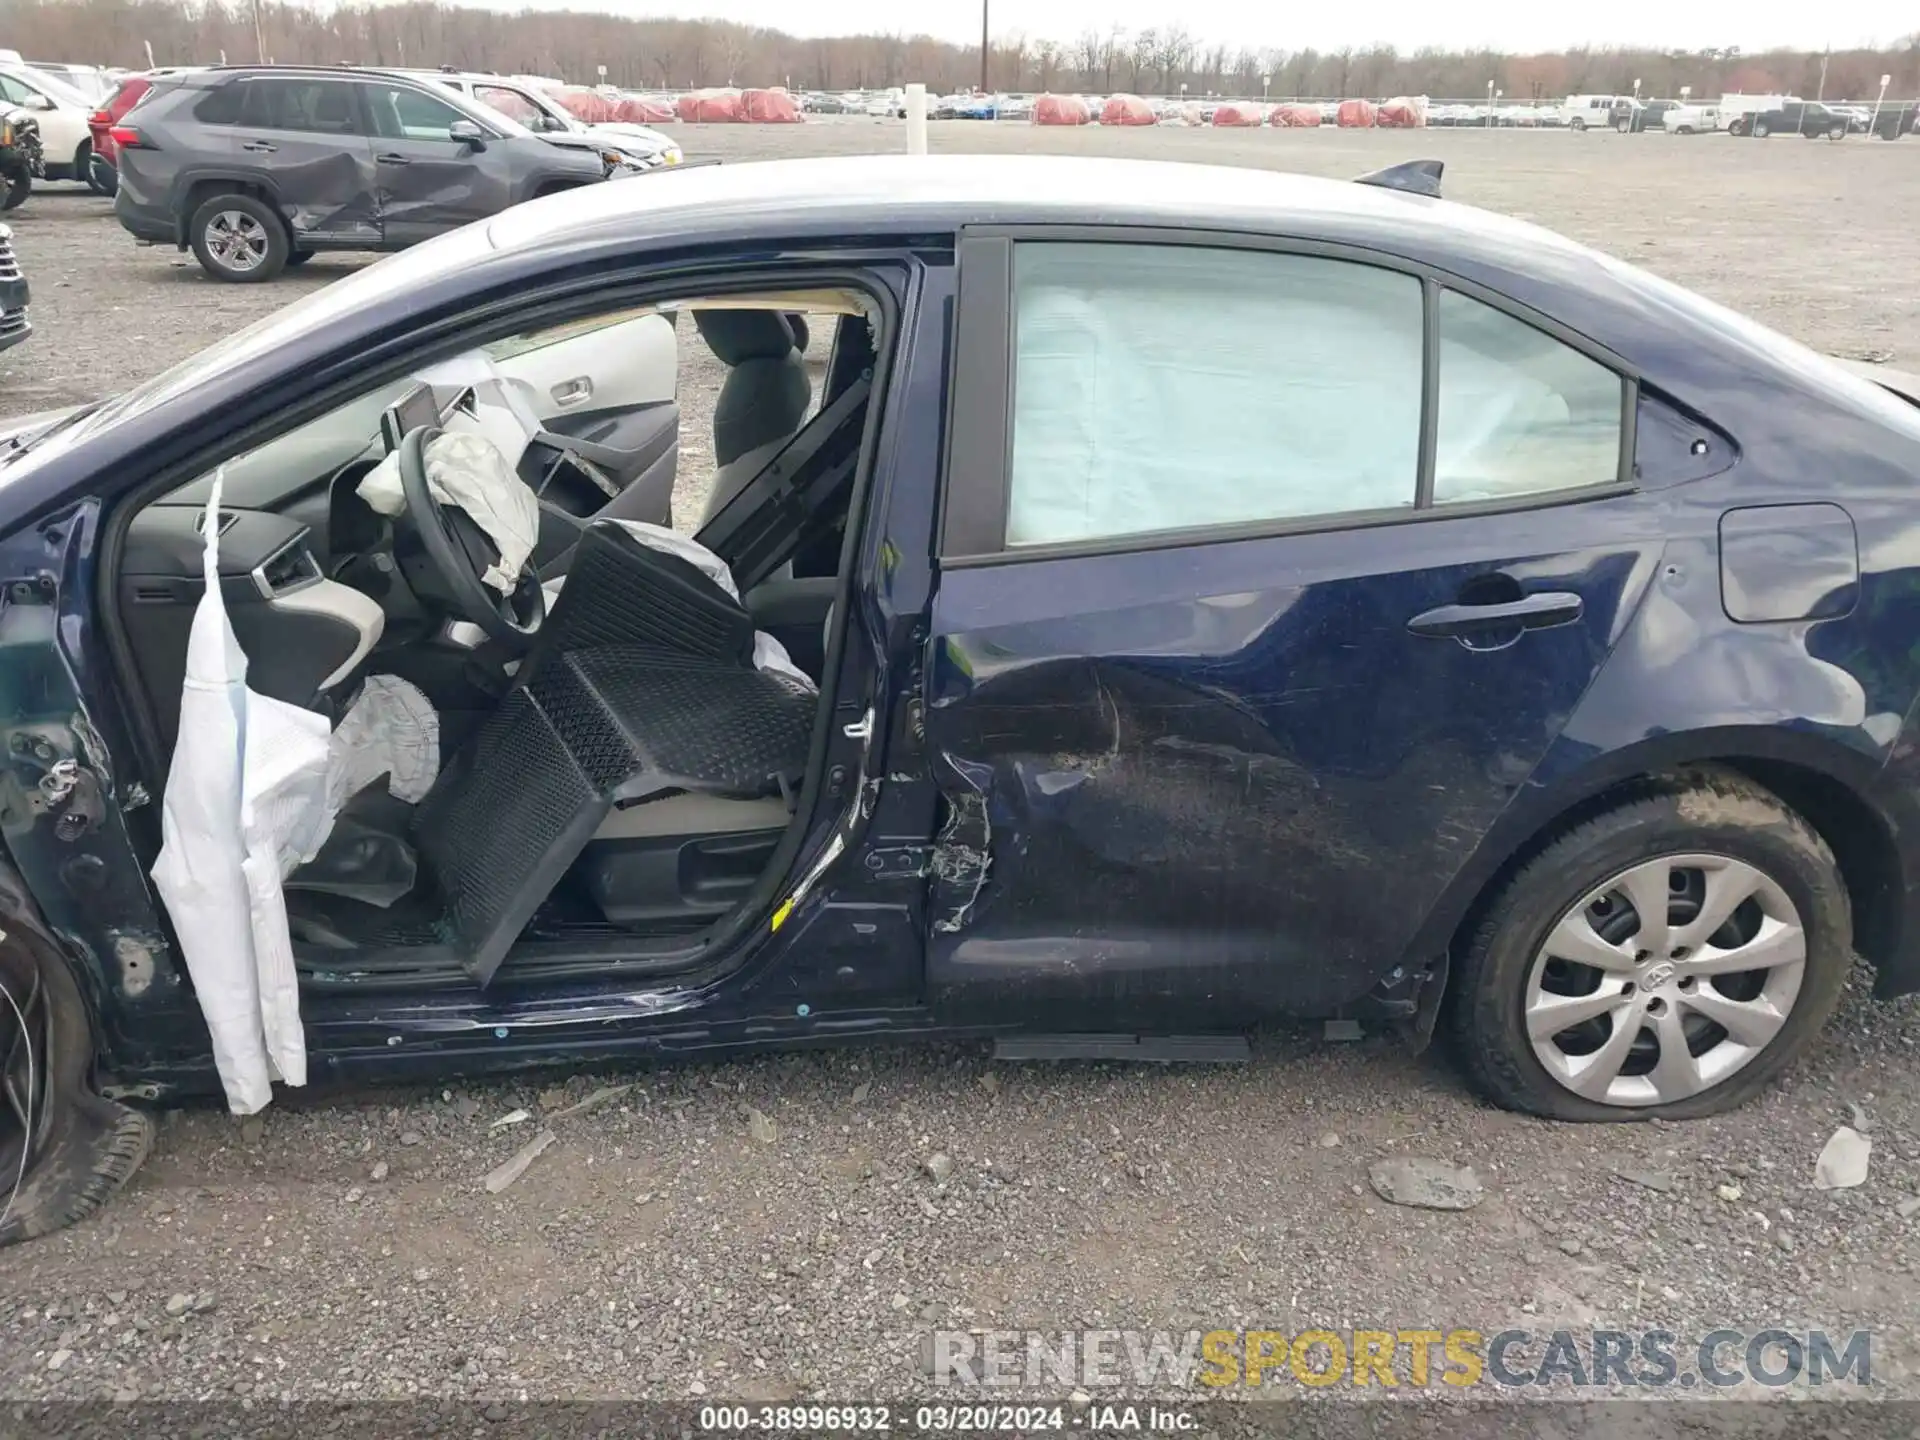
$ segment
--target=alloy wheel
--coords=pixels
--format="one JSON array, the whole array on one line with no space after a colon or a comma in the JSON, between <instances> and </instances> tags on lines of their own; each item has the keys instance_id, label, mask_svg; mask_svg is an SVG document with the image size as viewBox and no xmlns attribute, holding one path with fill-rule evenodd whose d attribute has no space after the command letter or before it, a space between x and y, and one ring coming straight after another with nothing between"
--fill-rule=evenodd
<instances>
[{"instance_id":1,"label":"alloy wheel","mask_svg":"<svg viewBox=\"0 0 1920 1440\"><path fill-rule=\"evenodd\" d=\"M30 990L22 996L0 979L0 1231L4 1228L21 1180L45 1146L53 1124L50 1065L50 1012L36 972Z\"/></svg>"},{"instance_id":2,"label":"alloy wheel","mask_svg":"<svg viewBox=\"0 0 1920 1440\"><path fill-rule=\"evenodd\" d=\"M236 273L248 273L258 268L266 259L269 249L269 237L265 228L255 217L243 211L220 211L208 223L206 234L208 251L222 267Z\"/></svg>"},{"instance_id":3,"label":"alloy wheel","mask_svg":"<svg viewBox=\"0 0 1920 1440\"><path fill-rule=\"evenodd\" d=\"M1527 1033L1534 1055L1558 1084L1590 1101L1626 1108L1680 1101L1719 1084L1757 1058L1787 1023L1807 968L1807 939L1800 915L1781 887L1757 867L1725 855L1677 854L1639 863L1597 886L1561 917L1540 947L1529 969L1523 1004Z\"/></svg>"}]
</instances>

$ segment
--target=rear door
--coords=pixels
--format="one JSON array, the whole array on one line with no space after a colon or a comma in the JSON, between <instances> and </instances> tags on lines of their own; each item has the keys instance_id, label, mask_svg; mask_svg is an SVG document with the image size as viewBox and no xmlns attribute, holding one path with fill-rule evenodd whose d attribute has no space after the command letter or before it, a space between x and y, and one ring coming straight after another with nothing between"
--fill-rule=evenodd
<instances>
[{"instance_id":1,"label":"rear door","mask_svg":"<svg viewBox=\"0 0 1920 1440\"><path fill-rule=\"evenodd\" d=\"M479 149L450 137L451 125L471 118L446 100L405 82L368 82L362 87L370 119L384 242L391 248L410 244L500 212L511 203L509 148L495 140Z\"/></svg>"},{"instance_id":2,"label":"rear door","mask_svg":"<svg viewBox=\"0 0 1920 1440\"><path fill-rule=\"evenodd\" d=\"M375 217L371 152L351 82L323 77L269 75L240 78L207 94L193 109L209 157L223 160L236 172L257 175L270 185L297 241L307 238L345 244L374 244L379 234Z\"/></svg>"},{"instance_id":3,"label":"rear door","mask_svg":"<svg viewBox=\"0 0 1920 1440\"><path fill-rule=\"evenodd\" d=\"M1070 1028L1242 1024L1263 1010L1331 1008L1399 966L1428 911L1552 742L1607 653L1658 552L1627 482L1632 382L1580 341L1381 259L1246 243L1036 231L975 234L966 238L940 567L923 694L927 748L948 812L937 852L929 995L955 1021L1024 1011L1029 1023Z\"/></svg>"}]
</instances>

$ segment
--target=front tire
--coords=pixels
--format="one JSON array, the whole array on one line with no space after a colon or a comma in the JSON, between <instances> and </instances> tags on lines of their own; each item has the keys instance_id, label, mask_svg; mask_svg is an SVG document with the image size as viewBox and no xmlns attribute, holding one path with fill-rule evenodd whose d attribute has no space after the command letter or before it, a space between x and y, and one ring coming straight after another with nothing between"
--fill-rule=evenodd
<instances>
[{"instance_id":1,"label":"front tire","mask_svg":"<svg viewBox=\"0 0 1920 1440\"><path fill-rule=\"evenodd\" d=\"M309 250L291 250L288 255L286 261L287 268L296 268L305 264L313 259L316 252Z\"/></svg>"},{"instance_id":2,"label":"front tire","mask_svg":"<svg viewBox=\"0 0 1920 1440\"><path fill-rule=\"evenodd\" d=\"M1770 136L1771 130L1769 123L1763 120L1757 120L1753 122L1752 131L1753 137L1764 140Z\"/></svg>"},{"instance_id":3,"label":"front tire","mask_svg":"<svg viewBox=\"0 0 1920 1440\"><path fill-rule=\"evenodd\" d=\"M33 180L29 168L23 163L4 174L5 192L0 198L0 210L12 211L23 204L31 193Z\"/></svg>"},{"instance_id":4,"label":"front tire","mask_svg":"<svg viewBox=\"0 0 1920 1440\"><path fill-rule=\"evenodd\" d=\"M1586 123L1583 118L1575 117L1569 123L1571 129L1575 132L1583 132L1587 128Z\"/></svg>"},{"instance_id":5,"label":"front tire","mask_svg":"<svg viewBox=\"0 0 1920 1440\"><path fill-rule=\"evenodd\" d=\"M95 1049L86 1007L64 961L18 930L0 942L0 1221L0 1246L49 1234L82 1220L101 1207L145 1159L153 1127L146 1116L93 1094L87 1083Z\"/></svg>"},{"instance_id":6,"label":"front tire","mask_svg":"<svg viewBox=\"0 0 1920 1440\"><path fill-rule=\"evenodd\" d=\"M285 268L291 247L282 218L266 203L250 195L232 193L213 197L198 208L189 222L189 236L193 251L205 271L216 279L231 283L262 283L272 280Z\"/></svg>"},{"instance_id":7,"label":"front tire","mask_svg":"<svg viewBox=\"0 0 1920 1440\"><path fill-rule=\"evenodd\" d=\"M1447 998L1447 1028L1468 1076L1487 1097L1504 1107L1569 1122L1701 1118L1734 1109L1767 1087L1808 1049L1838 1002L1851 963L1852 935L1848 895L1825 841L1775 795L1730 772L1701 771L1661 781L1553 841L1514 875L1494 899L1466 948Z\"/></svg>"}]
</instances>

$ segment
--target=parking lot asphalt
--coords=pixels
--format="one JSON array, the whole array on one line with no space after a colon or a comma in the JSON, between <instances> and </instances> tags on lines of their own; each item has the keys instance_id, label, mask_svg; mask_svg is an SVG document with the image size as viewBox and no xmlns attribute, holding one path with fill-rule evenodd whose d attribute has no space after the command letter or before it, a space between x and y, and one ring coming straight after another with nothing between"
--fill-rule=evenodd
<instances>
[{"instance_id":1,"label":"parking lot asphalt","mask_svg":"<svg viewBox=\"0 0 1920 1440\"><path fill-rule=\"evenodd\" d=\"M1442 1055L1409 1056L1390 1038L1332 1045L1305 1031L1264 1038L1250 1066L1220 1069L997 1065L972 1046L834 1052L608 1074L288 1097L245 1124L208 1108L167 1114L149 1164L101 1217L57 1236L0 1253L0 1398L428 1398L478 1418L530 1397L847 1398L925 1396L924 1352L932 1329L1273 1329L1670 1330L1687 1344L1714 1329L1872 1330L1872 1376L1880 1395L1920 1396L1920 1243L1900 1204L1920 1192L1920 1003L1873 1003L1862 972L1810 1062L1746 1110L1713 1122L1590 1127L1549 1124L1491 1110L1466 1091ZM1081 131L952 122L934 127L934 148L1165 156L1348 175L1418 155L1445 159L1448 195L1546 224L1710 295L1818 348L1920 367L1920 144L1547 133ZM49 187L8 219L34 288L35 338L0 358L0 410L12 413L108 395L365 262L331 256L270 287L212 284L188 256L135 248L98 198ZM680 128L689 154L741 159L899 149L899 124L848 119L787 128ZM1370 1163L1408 1154L1473 1165L1490 1194L1461 1214L1396 1208L1368 1187ZM1814 1159L1835 1126L1859 1123L1874 1142L1868 1183L1851 1191L1814 1188ZM559 1139L502 1195L480 1183L545 1120ZM1677 1409L1642 1412L1639 1435L1682 1434ZM579 1114L559 1114L609 1085L632 1086ZM492 1128L518 1108L536 1120Z\"/></svg>"}]
</instances>

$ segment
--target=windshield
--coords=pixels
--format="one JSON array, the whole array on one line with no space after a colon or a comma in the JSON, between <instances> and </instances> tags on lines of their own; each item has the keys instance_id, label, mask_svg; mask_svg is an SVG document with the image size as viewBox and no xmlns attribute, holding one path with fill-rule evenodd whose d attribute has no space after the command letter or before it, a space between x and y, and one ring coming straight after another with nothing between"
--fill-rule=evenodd
<instances>
[{"instance_id":1,"label":"windshield","mask_svg":"<svg viewBox=\"0 0 1920 1440\"><path fill-rule=\"evenodd\" d=\"M403 294L433 277L477 264L494 252L487 223L476 223L411 247L307 295L110 400L65 431L64 439L77 443L98 430L128 416L154 408L222 374L259 361L284 345L290 336L319 329L370 303Z\"/></svg>"}]
</instances>

